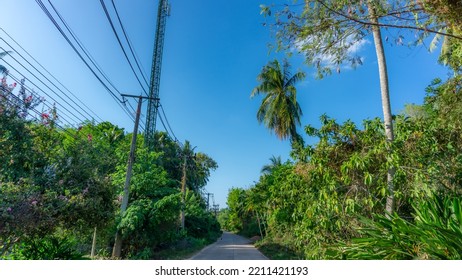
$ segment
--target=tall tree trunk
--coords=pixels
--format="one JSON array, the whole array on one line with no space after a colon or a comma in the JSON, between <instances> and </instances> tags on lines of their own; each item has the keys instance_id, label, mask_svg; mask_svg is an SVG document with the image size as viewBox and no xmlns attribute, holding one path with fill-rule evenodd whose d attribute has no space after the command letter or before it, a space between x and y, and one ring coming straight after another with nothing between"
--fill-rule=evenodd
<instances>
[{"instance_id":1,"label":"tall tree trunk","mask_svg":"<svg viewBox=\"0 0 462 280\"><path fill-rule=\"evenodd\" d=\"M382 105L384 120L385 132L388 142L390 143L394 141L393 123L391 109L389 91L389 87L387 70L386 61L380 27L378 25L378 18L376 14L375 8L372 3L372 1L368 1L368 7L370 18L372 24L372 31L377 55L379 72L381 93ZM394 207L394 188L393 179L395 171L394 167L389 167L387 173L387 183L388 193L385 210L387 214L392 214ZM390 153L392 152L391 148L387 151Z\"/></svg>"}]
</instances>

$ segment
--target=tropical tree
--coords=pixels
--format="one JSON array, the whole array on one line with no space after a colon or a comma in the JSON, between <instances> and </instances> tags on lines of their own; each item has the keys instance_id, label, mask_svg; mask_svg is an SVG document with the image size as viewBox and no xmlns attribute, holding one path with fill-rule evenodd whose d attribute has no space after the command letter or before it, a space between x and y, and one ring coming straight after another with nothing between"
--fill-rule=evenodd
<instances>
[{"instance_id":1,"label":"tropical tree","mask_svg":"<svg viewBox=\"0 0 462 280\"><path fill-rule=\"evenodd\" d=\"M298 72L292 75L290 71L290 64L286 61L281 65L278 60L274 60L263 67L262 71L256 79L261 83L251 92L251 98L260 94L264 95L261 105L257 113L257 118L259 122L264 124L267 128L274 131L280 140L290 138L292 142L298 142L302 140L297 131L296 127L301 124L299 119L302 115L302 111L296 97L297 93L295 85L306 77L304 72Z\"/></svg>"},{"instance_id":2,"label":"tropical tree","mask_svg":"<svg viewBox=\"0 0 462 280\"><path fill-rule=\"evenodd\" d=\"M394 28L413 30L418 32L418 43L430 32L441 34L439 30L444 26L433 17L424 16L424 9L417 3L406 1L399 1L393 5L382 1L369 0L365 1L308 0L303 3L303 8L295 11L291 10L288 6L276 15L277 19L277 36L279 47L291 51L295 48L305 55L307 63L316 67L320 78L331 73L334 67L339 72L345 61L354 67L362 64L362 59L355 50L367 41L366 37L372 34L376 51L379 75L385 134L390 147L389 153L392 153L391 144L394 139L393 124L390 99L387 66L382 37L381 28ZM394 206L394 186L393 181L395 170L394 166L388 162L389 167L387 173L388 197L385 208L386 213L392 213ZM262 6L262 12L270 16L271 12L268 7ZM396 44L403 44L403 36L399 35L396 40ZM286 22L279 19L284 17L288 18Z\"/></svg>"},{"instance_id":3,"label":"tropical tree","mask_svg":"<svg viewBox=\"0 0 462 280\"><path fill-rule=\"evenodd\" d=\"M182 150L183 160L182 171L183 173L181 181L181 209L180 218L181 228L184 229L185 227L185 213L186 193L187 185L186 187L187 181L187 168L188 160L191 161L191 160L194 156L194 152L195 146L193 149L191 146L189 141L185 141L185 145L184 145Z\"/></svg>"},{"instance_id":4,"label":"tropical tree","mask_svg":"<svg viewBox=\"0 0 462 280\"><path fill-rule=\"evenodd\" d=\"M276 168L282 165L282 161L280 156L277 157L273 155L270 159L270 164L264 165L261 170L261 173L266 174L270 174Z\"/></svg>"},{"instance_id":5,"label":"tropical tree","mask_svg":"<svg viewBox=\"0 0 462 280\"><path fill-rule=\"evenodd\" d=\"M381 93L382 107L384 118L384 124L386 139L391 143L394 139L393 123L391 109L389 90L388 74L386 60L381 32L379 25L379 19L376 10L377 8L372 1L367 1L367 7L369 11L370 19L372 26L372 30L378 63L379 76ZM389 166L387 174L388 195L385 208L385 211L390 214L393 212L394 206L394 186L393 179L395 172L395 167Z\"/></svg>"},{"instance_id":6,"label":"tropical tree","mask_svg":"<svg viewBox=\"0 0 462 280\"><path fill-rule=\"evenodd\" d=\"M181 153L183 157L182 170L181 186L182 200L182 208L180 218L181 224L181 228L185 228L185 224L186 194L188 189L192 191L198 195L200 195L200 189L206 185L208 181L211 171L219 167L216 162L206 154L198 152L199 153L194 152L196 147L191 147L190 142L186 140L184 145L182 146Z\"/></svg>"}]
</instances>

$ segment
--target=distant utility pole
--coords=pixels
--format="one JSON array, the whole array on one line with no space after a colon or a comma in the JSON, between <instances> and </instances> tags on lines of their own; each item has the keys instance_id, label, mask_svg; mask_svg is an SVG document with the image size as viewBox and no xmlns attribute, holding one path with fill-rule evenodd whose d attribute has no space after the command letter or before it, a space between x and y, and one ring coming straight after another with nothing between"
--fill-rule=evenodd
<instances>
[{"instance_id":1,"label":"distant utility pole","mask_svg":"<svg viewBox=\"0 0 462 280\"><path fill-rule=\"evenodd\" d=\"M215 217L217 217L219 209L219 204L213 204L213 210Z\"/></svg>"},{"instance_id":2,"label":"distant utility pole","mask_svg":"<svg viewBox=\"0 0 462 280\"><path fill-rule=\"evenodd\" d=\"M209 204L210 200L210 195L212 195L212 193L207 193L207 205L206 206L208 211L210 208L210 202Z\"/></svg>"},{"instance_id":3,"label":"distant utility pole","mask_svg":"<svg viewBox=\"0 0 462 280\"><path fill-rule=\"evenodd\" d=\"M149 99L151 98L147 97L139 96L132 95L122 94L123 97L133 97L138 98L138 104L137 108L134 128L131 143L130 152L128 160L127 170L125 183L124 188L124 192L122 200L121 209L121 217L126 210L128 206L129 196L129 190L132 173L132 169L135 157L136 143L138 131L140 114L141 112L142 98ZM112 254L112 258L120 258L122 245L122 238L119 232L120 231L116 231L115 241Z\"/></svg>"}]
</instances>

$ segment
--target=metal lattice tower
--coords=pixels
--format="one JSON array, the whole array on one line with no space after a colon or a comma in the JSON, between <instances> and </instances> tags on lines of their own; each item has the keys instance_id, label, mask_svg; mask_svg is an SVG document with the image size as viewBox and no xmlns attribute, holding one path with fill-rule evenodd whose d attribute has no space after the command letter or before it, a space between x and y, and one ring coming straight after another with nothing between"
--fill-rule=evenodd
<instances>
[{"instance_id":1,"label":"metal lattice tower","mask_svg":"<svg viewBox=\"0 0 462 280\"><path fill-rule=\"evenodd\" d=\"M145 144L150 150L154 150L154 136L156 129L156 125L159 103L159 95L161 71L163 49L166 25L166 20L170 13L170 5L167 0L159 0L157 19L156 32L155 38L151 73L149 95L150 98L148 102L145 133Z\"/></svg>"}]
</instances>

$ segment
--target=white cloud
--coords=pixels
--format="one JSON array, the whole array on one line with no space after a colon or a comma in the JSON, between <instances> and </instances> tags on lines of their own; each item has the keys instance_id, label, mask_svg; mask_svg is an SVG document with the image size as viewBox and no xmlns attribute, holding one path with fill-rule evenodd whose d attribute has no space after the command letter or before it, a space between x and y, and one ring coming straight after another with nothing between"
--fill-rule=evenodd
<instances>
[{"instance_id":1,"label":"white cloud","mask_svg":"<svg viewBox=\"0 0 462 280\"><path fill-rule=\"evenodd\" d=\"M360 54L369 43L370 45L370 41L366 39L355 40L354 36L352 35L343 40L344 41L339 42L340 46L348 46L346 53L348 57L359 57L361 61L364 61L364 57ZM331 52L327 52L325 53L316 55L313 60L315 61L318 60L320 61L321 65L335 69L352 69L351 63L344 63L339 66L337 65L335 55ZM312 42L312 38L306 38L300 41L295 44L298 51L303 52L302 47L305 43L309 43Z\"/></svg>"}]
</instances>

